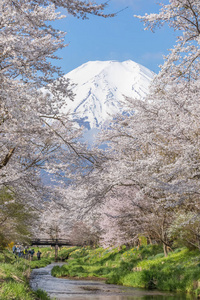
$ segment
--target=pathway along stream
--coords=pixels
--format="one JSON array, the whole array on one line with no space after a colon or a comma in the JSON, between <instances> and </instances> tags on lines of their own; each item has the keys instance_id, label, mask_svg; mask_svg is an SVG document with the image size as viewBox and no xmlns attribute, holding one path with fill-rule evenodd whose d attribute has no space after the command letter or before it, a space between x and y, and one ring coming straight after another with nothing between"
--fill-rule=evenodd
<instances>
[{"instance_id":1,"label":"pathway along stream","mask_svg":"<svg viewBox=\"0 0 200 300\"><path fill-rule=\"evenodd\" d=\"M63 265L63 263L54 263L46 267L38 269L34 269L31 274L30 285L33 290L41 289L46 291L51 298L55 298L57 300L123 300L151 300L149 299L158 300L180 300L197 299L186 295L179 295L172 293L165 293L157 291L151 291L121 286L115 285L110 285L106 284L102 281L75 280L64 279L51 276L51 269L56 265Z\"/></svg>"}]
</instances>

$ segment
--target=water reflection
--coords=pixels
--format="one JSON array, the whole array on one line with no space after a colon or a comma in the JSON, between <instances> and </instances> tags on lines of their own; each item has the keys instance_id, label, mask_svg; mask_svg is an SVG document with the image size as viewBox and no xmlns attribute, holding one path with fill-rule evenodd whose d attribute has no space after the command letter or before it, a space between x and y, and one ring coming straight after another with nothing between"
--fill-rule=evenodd
<instances>
[{"instance_id":1,"label":"water reflection","mask_svg":"<svg viewBox=\"0 0 200 300\"><path fill-rule=\"evenodd\" d=\"M55 265L59 265L59 263L55 263L57 264L52 264L44 268L38 269L33 270L31 277L30 284L33 290L42 289L46 291L52 298L59 300L152 300L192 300L197 298L189 296L183 295L179 295L171 293L164 293L157 291L149 291L127 287L120 286L114 285L108 285L101 281L71 280L55 278L51 276L51 270Z\"/></svg>"}]
</instances>

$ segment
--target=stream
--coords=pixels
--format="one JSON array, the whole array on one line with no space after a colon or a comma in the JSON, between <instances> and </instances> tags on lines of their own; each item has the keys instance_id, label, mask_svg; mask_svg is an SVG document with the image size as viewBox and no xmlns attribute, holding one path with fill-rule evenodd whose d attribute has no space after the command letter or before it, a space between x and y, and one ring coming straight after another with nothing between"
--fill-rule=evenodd
<instances>
[{"instance_id":1,"label":"stream","mask_svg":"<svg viewBox=\"0 0 200 300\"><path fill-rule=\"evenodd\" d=\"M148 300L152 299L159 300L192 300L197 298L181 294L168 293L156 291L151 291L142 289L126 287L117 285L113 285L107 284L103 281L81 280L74 280L58 278L51 276L51 269L56 265L63 265L63 263L54 263L43 268L38 269L34 269L31 274L30 281L30 285L33 290L41 289L47 292L52 299L61 300L116 300Z\"/></svg>"}]
</instances>

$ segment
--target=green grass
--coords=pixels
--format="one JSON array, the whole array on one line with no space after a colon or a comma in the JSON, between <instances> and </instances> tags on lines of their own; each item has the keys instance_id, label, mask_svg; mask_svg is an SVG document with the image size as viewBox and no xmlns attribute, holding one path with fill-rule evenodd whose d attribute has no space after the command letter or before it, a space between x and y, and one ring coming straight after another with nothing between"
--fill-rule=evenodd
<instances>
[{"instance_id":1,"label":"green grass","mask_svg":"<svg viewBox=\"0 0 200 300\"><path fill-rule=\"evenodd\" d=\"M65 247L61 248L58 252L58 260L60 261L64 261L68 259L70 254L71 253L75 251L75 250L79 248L77 247L72 247L66 248L68 247Z\"/></svg>"},{"instance_id":2,"label":"green grass","mask_svg":"<svg viewBox=\"0 0 200 300\"><path fill-rule=\"evenodd\" d=\"M29 284L29 277L31 272L31 268L45 266L51 262L51 258L42 258L41 261L37 261L35 256L33 261L29 262L29 261L22 258L16 260L15 256L11 252L5 251L0 254L0 300L9 300L13 299L18 300L50 300L50 297L43 291L39 290L35 292L30 289Z\"/></svg>"},{"instance_id":3,"label":"green grass","mask_svg":"<svg viewBox=\"0 0 200 300\"><path fill-rule=\"evenodd\" d=\"M22 283L13 281L8 281L1 286L0 299L6 299L11 300L9 299L24 300L30 300L34 299L33 296L32 292L28 289L28 285L27 287L22 281Z\"/></svg>"},{"instance_id":4,"label":"green grass","mask_svg":"<svg viewBox=\"0 0 200 300\"><path fill-rule=\"evenodd\" d=\"M164 257L161 247L157 245L147 245L149 246L144 246L139 249L134 248L128 249L124 248L120 250L117 248L111 250L100 248L96 249L82 248L78 248L69 254L68 264L61 267L54 267L52 270L52 275L58 277L76 277L80 278L91 277L106 278L106 283L118 284L135 287L151 289L156 289L166 291L187 292L191 293L200 294L200 253L198 250L194 251L189 251L187 248L177 249L173 252L170 252L168 257Z\"/></svg>"},{"instance_id":5,"label":"green grass","mask_svg":"<svg viewBox=\"0 0 200 300\"><path fill-rule=\"evenodd\" d=\"M44 267L51 263L53 260L50 258L41 258L41 260L37 260L36 258L34 259L32 260L34 261L30 261L29 264L31 268L31 269L40 268Z\"/></svg>"},{"instance_id":6,"label":"green grass","mask_svg":"<svg viewBox=\"0 0 200 300\"><path fill-rule=\"evenodd\" d=\"M0 253L0 300L8 300L12 299L19 300L51 300L47 293L41 290L37 290L36 292L32 291L29 286L29 278L31 271L31 269L44 267L51 263L51 262L55 261L55 248L45 247L39 248L42 254L41 255L41 260L37 260L36 254L38 250L38 248L34 247L35 253L33 257L32 261L27 260L23 258L17 258L10 252L6 250ZM58 253L58 260L66 260L69 256L69 254L77 249L77 247L72 247L68 248L62 248Z\"/></svg>"}]
</instances>

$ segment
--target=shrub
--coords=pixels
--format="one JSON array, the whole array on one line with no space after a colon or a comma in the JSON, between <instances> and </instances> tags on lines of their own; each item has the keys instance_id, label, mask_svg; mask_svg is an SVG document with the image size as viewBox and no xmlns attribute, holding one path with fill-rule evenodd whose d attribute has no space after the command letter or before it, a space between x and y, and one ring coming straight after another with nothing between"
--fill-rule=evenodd
<instances>
[{"instance_id":1,"label":"shrub","mask_svg":"<svg viewBox=\"0 0 200 300\"><path fill-rule=\"evenodd\" d=\"M50 300L51 299L46 292L40 289L38 289L38 290L34 292L34 293L38 299L43 300Z\"/></svg>"}]
</instances>

